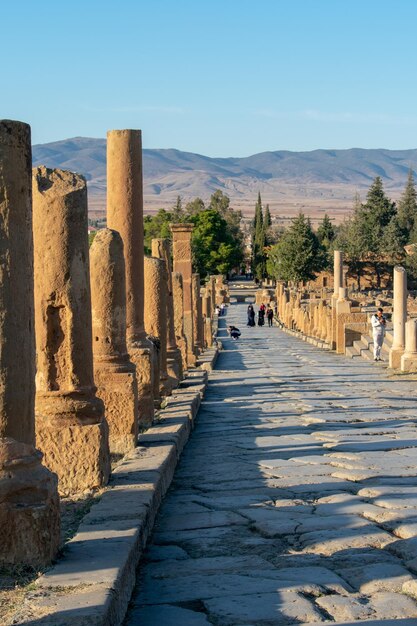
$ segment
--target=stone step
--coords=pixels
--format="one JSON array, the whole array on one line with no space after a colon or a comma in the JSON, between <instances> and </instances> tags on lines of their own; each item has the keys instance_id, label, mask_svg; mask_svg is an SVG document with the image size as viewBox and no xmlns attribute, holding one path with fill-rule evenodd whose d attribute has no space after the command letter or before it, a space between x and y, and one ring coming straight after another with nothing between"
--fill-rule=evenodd
<instances>
[{"instance_id":1,"label":"stone step","mask_svg":"<svg viewBox=\"0 0 417 626\"><path fill-rule=\"evenodd\" d=\"M355 346L347 346L346 349L345 354L351 358L357 358L361 356L361 354Z\"/></svg>"}]
</instances>

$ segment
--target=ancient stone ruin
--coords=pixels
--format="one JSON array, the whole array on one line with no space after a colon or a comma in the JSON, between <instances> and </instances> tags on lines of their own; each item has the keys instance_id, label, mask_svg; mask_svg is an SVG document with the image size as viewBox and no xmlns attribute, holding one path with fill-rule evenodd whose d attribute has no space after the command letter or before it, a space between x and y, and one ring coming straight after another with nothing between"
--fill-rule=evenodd
<instances>
[{"instance_id":1,"label":"ancient stone ruin","mask_svg":"<svg viewBox=\"0 0 417 626\"><path fill-rule=\"evenodd\" d=\"M0 242L2 253L2 269L0 277L0 485L0 562L2 566L17 565L44 566L54 558L58 550L60 527L57 477L42 464L42 455L35 447L35 352L33 262L31 155L31 135L29 125L4 119L0 124Z\"/></svg>"},{"instance_id":2,"label":"ancient stone ruin","mask_svg":"<svg viewBox=\"0 0 417 626\"><path fill-rule=\"evenodd\" d=\"M94 374L98 395L104 402L107 422L109 427L109 446L111 454L124 455L136 446L138 431L138 395L135 365L130 361L126 343L126 298L125 267L122 240L118 232L108 229L103 229L97 233L90 250L90 267L92 303Z\"/></svg>"},{"instance_id":3,"label":"ancient stone ruin","mask_svg":"<svg viewBox=\"0 0 417 626\"><path fill-rule=\"evenodd\" d=\"M173 224L171 228L173 236L173 271L182 275L183 301L183 326L187 344L187 367L196 365L195 337L193 310L192 262L191 237L193 226L183 222L181 224Z\"/></svg>"},{"instance_id":4,"label":"ancient stone ruin","mask_svg":"<svg viewBox=\"0 0 417 626\"><path fill-rule=\"evenodd\" d=\"M35 320L37 355L36 392L36 443L43 452L45 465L59 476L59 492L66 494L99 487L107 483L110 469L107 423L104 416L104 404L96 395L93 370L92 329L88 239L87 234L87 192L85 178L71 172L38 167L33 172L34 271L35 275Z\"/></svg>"},{"instance_id":5,"label":"ancient stone ruin","mask_svg":"<svg viewBox=\"0 0 417 626\"><path fill-rule=\"evenodd\" d=\"M154 402L153 391L154 387L153 372L154 346L147 337L144 325L144 265L143 242L143 192L141 130L112 130L107 133L107 226L119 232L123 240L126 272L126 293L127 345L130 358L136 366L139 398L139 419L142 426L151 424L154 416Z\"/></svg>"}]
</instances>

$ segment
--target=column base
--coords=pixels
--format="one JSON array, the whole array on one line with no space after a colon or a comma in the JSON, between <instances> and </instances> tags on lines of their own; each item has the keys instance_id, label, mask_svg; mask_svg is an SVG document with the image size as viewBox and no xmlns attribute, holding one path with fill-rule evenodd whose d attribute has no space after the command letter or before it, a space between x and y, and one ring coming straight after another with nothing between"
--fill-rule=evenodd
<instances>
[{"instance_id":1,"label":"column base","mask_svg":"<svg viewBox=\"0 0 417 626\"><path fill-rule=\"evenodd\" d=\"M205 339L206 345L208 348L212 347L213 343L213 339L212 326L211 319L207 318L205 321Z\"/></svg>"},{"instance_id":2,"label":"column base","mask_svg":"<svg viewBox=\"0 0 417 626\"><path fill-rule=\"evenodd\" d=\"M42 455L33 446L18 442L11 438L0 438L0 485L2 495L0 506L0 565L7 566L24 565L34 567L41 567L49 564L58 551L60 536L60 520L59 499L57 489L57 477L42 464Z\"/></svg>"},{"instance_id":3,"label":"column base","mask_svg":"<svg viewBox=\"0 0 417 626\"><path fill-rule=\"evenodd\" d=\"M37 394L35 410L36 444L44 456L44 464L58 475L58 490L60 494L67 495L101 487L108 482L110 471L110 457L108 441L108 425L104 418L104 406L102 400L95 396L95 388L88 388L70 392L49 392Z\"/></svg>"},{"instance_id":4,"label":"column base","mask_svg":"<svg viewBox=\"0 0 417 626\"><path fill-rule=\"evenodd\" d=\"M123 456L136 447L139 427L138 410L138 388L134 364L129 366L124 365L120 370L96 366L95 371L95 380L97 387L97 396L103 400L105 407L105 415L109 430L109 444L110 454Z\"/></svg>"},{"instance_id":5,"label":"column base","mask_svg":"<svg viewBox=\"0 0 417 626\"><path fill-rule=\"evenodd\" d=\"M154 380L153 363L153 344L146 340L150 347L140 347L133 345L128 347L130 359L136 366L136 372L138 387L138 404L139 430L149 427L152 423L154 418L154 408L153 385Z\"/></svg>"},{"instance_id":6,"label":"column base","mask_svg":"<svg viewBox=\"0 0 417 626\"><path fill-rule=\"evenodd\" d=\"M406 372L417 372L417 354L410 354L404 353L401 357L401 371Z\"/></svg>"},{"instance_id":7,"label":"column base","mask_svg":"<svg viewBox=\"0 0 417 626\"><path fill-rule=\"evenodd\" d=\"M176 386L178 385L179 381L181 381L183 377L183 368L181 352L179 348L175 348L167 350L167 372L170 377L176 380Z\"/></svg>"},{"instance_id":8,"label":"column base","mask_svg":"<svg viewBox=\"0 0 417 626\"><path fill-rule=\"evenodd\" d=\"M390 349L389 358L389 367L393 369L399 369L401 366L401 357L402 357L404 353L404 349L402 348L392 348Z\"/></svg>"}]
</instances>

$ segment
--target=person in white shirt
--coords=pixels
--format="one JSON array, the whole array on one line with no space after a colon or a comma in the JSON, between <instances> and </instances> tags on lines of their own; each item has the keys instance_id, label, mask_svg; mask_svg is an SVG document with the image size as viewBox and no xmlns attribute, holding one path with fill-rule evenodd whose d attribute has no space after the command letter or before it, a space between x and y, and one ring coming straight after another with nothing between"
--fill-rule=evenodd
<instances>
[{"instance_id":1,"label":"person in white shirt","mask_svg":"<svg viewBox=\"0 0 417 626\"><path fill-rule=\"evenodd\" d=\"M383 309L379 307L377 311L373 316L372 314L371 322L373 334L374 352L374 361L382 361L380 354L385 334L386 320L385 316L383 314Z\"/></svg>"}]
</instances>

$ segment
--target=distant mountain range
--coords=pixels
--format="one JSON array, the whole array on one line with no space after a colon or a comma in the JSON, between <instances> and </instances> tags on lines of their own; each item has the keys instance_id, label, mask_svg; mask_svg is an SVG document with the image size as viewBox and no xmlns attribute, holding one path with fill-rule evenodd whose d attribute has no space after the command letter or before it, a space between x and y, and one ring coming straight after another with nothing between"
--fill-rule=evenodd
<instances>
[{"instance_id":1,"label":"distant mountain range","mask_svg":"<svg viewBox=\"0 0 417 626\"><path fill-rule=\"evenodd\" d=\"M351 208L353 195L358 191L363 198L375 176L381 176L388 194L396 200L404 187L409 169L417 170L417 149L408 150L360 149L354 148L346 150L316 150L308 152L273 151L240 158L212 158L197 154L171 149L147 149L143 150L145 207L149 211L172 205L179 194L185 202L199 195L205 200L217 189L221 189L231 198L233 205L248 211L253 208L259 189L264 203L269 202L273 214L290 215L302 210L316 217L325 211L334 212L337 220ZM88 181L90 210L101 210L105 209L106 177L106 139L77 137L33 147L33 160L35 165L41 164L76 171L84 175Z\"/></svg>"}]
</instances>

